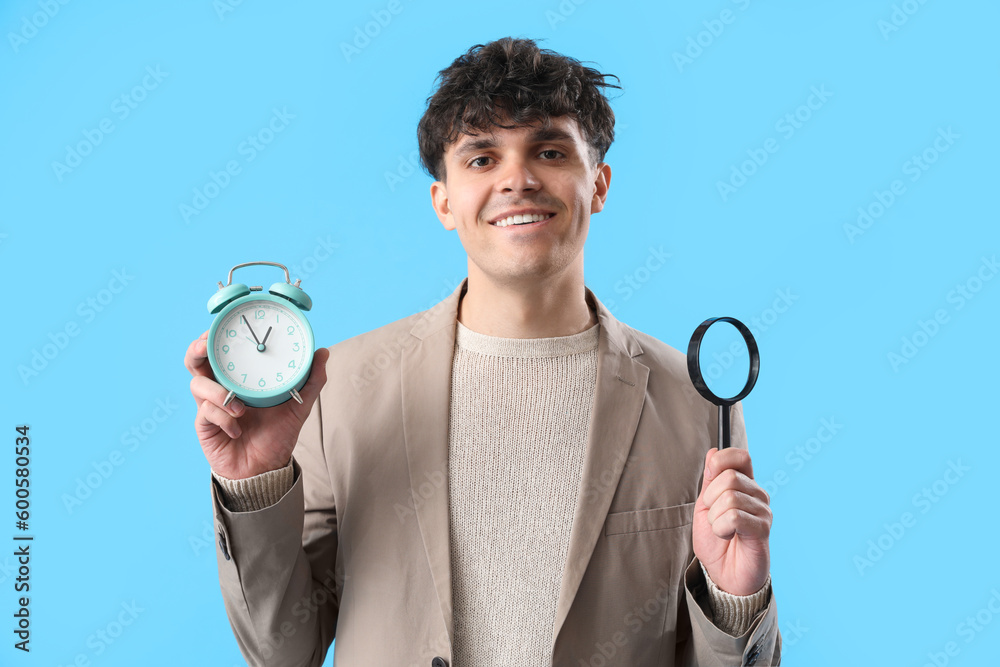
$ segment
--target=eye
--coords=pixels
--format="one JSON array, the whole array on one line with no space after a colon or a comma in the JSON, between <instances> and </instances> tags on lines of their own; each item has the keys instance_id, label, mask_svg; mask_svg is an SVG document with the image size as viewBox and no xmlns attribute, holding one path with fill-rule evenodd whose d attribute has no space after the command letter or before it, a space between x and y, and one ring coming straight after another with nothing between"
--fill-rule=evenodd
<instances>
[{"instance_id":1,"label":"eye","mask_svg":"<svg viewBox=\"0 0 1000 667\"><path fill-rule=\"evenodd\" d=\"M564 155L560 151L553 149L547 149L540 154L541 155L542 155L546 153L554 153L560 156ZM555 159L557 158L553 158L551 159Z\"/></svg>"},{"instance_id":2,"label":"eye","mask_svg":"<svg viewBox=\"0 0 1000 667\"><path fill-rule=\"evenodd\" d=\"M480 165L474 164L480 160L487 160L491 158L485 156L481 156L479 157L474 158L467 164L470 166L475 167L482 166L486 166L484 165Z\"/></svg>"}]
</instances>

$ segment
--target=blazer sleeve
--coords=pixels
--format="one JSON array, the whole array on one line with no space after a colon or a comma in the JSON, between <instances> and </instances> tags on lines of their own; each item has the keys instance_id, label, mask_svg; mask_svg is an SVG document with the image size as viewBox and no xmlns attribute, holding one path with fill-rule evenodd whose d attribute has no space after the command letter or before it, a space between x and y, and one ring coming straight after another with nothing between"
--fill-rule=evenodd
<instances>
[{"instance_id":1,"label":"blazer sleeve","mask_svg":"<svg viewBox=\"0 0 1000 667\"><path fill-rule=\"evenodd\" d=\"M709 592L698 559L694 557L684 573L684 594L679 617L688 616L690 635L684 640L678 642L674 664L682 667L723 666L780 665L781 651L781 638L778 626L776 603L772 587L766 605L759 611L746 631L738 636L732 636L715 626L709 599ZM741 402L733 406L731 416L732 441L730 446L747 449L747 441ZM713 443L716 439L717 426L713 422ZM699 495L702 489L699 481Z\"/></svg>"},{"instance_id":2,"label":"blazer sleeve","mask_svg":"<svg viewBox=\"0 0 1000 667\"><path fill-rule=\"evenodd\" d=\"M256 511L232 512L223 505L217 483L213 478L211 493L218 538L216 549L221 590L227 614L241 652L251 667L271 667L283 665L320 666L335 636L342 579L337 573L337 517L323 446L321 398L317 400L301 431L292 456L294 484L276 504Z\"/></svg>"}]
</instances>

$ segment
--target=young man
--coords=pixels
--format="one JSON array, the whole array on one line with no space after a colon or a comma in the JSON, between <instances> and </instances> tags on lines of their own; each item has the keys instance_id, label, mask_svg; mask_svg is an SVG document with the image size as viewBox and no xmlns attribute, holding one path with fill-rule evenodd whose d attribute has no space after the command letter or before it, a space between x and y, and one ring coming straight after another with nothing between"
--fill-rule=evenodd
<instances>
[{"instance_id":1,"label":"young man","mask_svg":"<svg viewBox=\"0 0 1000 667\"><path fill-rule=\"evenodd\" d=\"M772 520L767 495L754 480L739 406L733 413L734 448L716 451L714 409L691 389L682 353L616 320L583 282L583 248L592 214L603 210L612 173L603 158L613 139L614 116L601 90L606 76L526 40L506 38L474 47L445 70L418 128L422 161L435 180L430 189L434 208L445 229L457 231L468 257L468 278L433 308L318 351L303 400L261 410L229 403L206 363L205 334L190 345L185 359L198 409L195 428L212 470L212 499L219 536L218 561L224 602L241 650L251 665L320 665L333 639L336 665L404 665L476 667L492 665L778 665L781 643L769 573L768 536Z\"/></svg>"}]
</instances>

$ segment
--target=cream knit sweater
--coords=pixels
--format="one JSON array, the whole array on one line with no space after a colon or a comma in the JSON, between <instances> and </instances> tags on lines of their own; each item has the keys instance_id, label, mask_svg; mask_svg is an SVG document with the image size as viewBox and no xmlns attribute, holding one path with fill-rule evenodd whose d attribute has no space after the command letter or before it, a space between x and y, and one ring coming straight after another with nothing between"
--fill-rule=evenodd
<instances>
[{"instance_id":1,"label":"cream knit sweater","mask_svg":"<svg viewBox=\"0 0 1000 667\"><path fill-rule=\"evenodd\" d=\"M449 423L449 509L454 619L453 659L458 667L483 667L502 664L551 665L552 636L556 607L583 467L585 444L596 381L599 324L574 335L531 339L502 338L475 332L457 322ZM294 483L291 462L284 468L244 480L229 480L213 473L222 488L223 501L231 511L251 511L275 504ZM755 594L735 597L718 589L702 568L708 586L715 625L733 636L742 634L768 598L770 580Z\"/></svg>"}]
</instances>

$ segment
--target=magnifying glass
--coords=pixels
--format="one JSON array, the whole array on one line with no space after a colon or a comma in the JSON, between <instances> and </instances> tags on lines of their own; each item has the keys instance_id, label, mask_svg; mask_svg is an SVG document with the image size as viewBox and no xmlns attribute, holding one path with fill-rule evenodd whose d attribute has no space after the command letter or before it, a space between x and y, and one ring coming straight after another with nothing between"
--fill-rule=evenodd
<instances>
[{"instance_id":1,"label":"magnifying glass","mask_svg":"<svg viewBox=\"0 0 1000 667\"><path fill-rule=\"evenodd\" d=\"M708 318L698 326L691 338L687 353L687 366L692 383L701 396L718 406L718 446L720 450L731 446L731 433L730 410L731 406L746 397L754 387L759 373L759 351L755 340L749 329L740 321L731 317ZM701 372L700 359L701 343L709 328L716 322L726 322L734 326L743 338L747 346L750 360L748 376L746 383L741 391L731 398L722 398L715 395L708 387Z\"/></svg>"}]
</instances>

